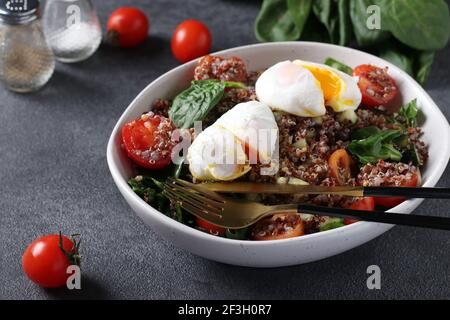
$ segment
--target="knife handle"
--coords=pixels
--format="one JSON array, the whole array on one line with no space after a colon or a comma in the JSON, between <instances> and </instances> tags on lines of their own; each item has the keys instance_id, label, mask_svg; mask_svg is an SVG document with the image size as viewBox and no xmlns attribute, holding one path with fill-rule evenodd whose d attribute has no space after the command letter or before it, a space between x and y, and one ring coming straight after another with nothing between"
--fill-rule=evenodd
<instances>
[{"instance_id":1,"label":"knife handle","mask_svg":"<svg viewBox=\"0 0 450 320\"><path fill-rule=\"evenodd\" d=\"M441 188L419 187L364 187L363 192L364 196L390 197L420 198L445 199L450 199L450 188Z\"/></svg>"}]
</instances>

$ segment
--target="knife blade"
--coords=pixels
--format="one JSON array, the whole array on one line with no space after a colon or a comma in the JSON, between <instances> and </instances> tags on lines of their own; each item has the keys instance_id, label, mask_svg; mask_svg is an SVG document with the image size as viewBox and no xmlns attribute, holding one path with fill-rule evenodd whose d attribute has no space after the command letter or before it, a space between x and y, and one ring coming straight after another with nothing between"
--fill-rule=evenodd
<instances>
[{"instance_id":1,"label":"knife blade","mask_svg":"<svg viewBox=\"0 0 450 320\"><path fill-rule=\"evenodd\" d=\"M245 182L213 182L209 183L202 183L195 186L220 193L254 193L287 194L320 194L341 195L357 197L361 197L364 196L364 188L361 186L335 186L331 187L327 186L303 185L283 184L258 183Z\"/></svg>"}]
</instances>

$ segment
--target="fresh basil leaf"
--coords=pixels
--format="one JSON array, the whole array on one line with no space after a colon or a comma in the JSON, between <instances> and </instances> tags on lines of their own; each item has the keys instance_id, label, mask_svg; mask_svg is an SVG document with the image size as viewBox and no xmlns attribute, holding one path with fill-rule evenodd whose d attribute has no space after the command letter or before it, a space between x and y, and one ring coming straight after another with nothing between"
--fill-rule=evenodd
<instances>
[{"instance_id":1,"label":"fresh basil leaf","mask_svg":"<svg viewBox=\"0 0 450 320\"><path fill-rule=\"evenodd\" d=\"M417 99L414 99L405 105L404 105L399 109L398 114L399 115L405 119L406 123L409 127L415 127L417 124L417 113L418 115Z\"/></svg>"},{"instance_id":2,"label":"fresh basil leaf","mask_svg":"<svg viewBox=\"0 0 450 320\"><path fill-rule=\"evenodd\" d=\"M413 48L420 50L438 50L445 47L450 37L450 17L448 4L443 0L380 0L373 1L380 6L382 12L381 16L382 20L381 29L391 32L401 42Z\"/></svg>"},{"instance_id":3,"label":"fresh basil leaf","mask_svg":"<svg viewBox=\"0 0 450 320\"><path fill-rule=\"evenodd\" d=\"M385 160L390 159L398 162L402 156L401 152L393 146L393 141L403 135L402 131L392 130L380 130L379 132L371 135L364 139L358 140L354 140L349 144L348 149L352 155L358 159L361 164L371 163L375 163L379 160ZM367 135L368 131L364 133Z\"/></svg>"},{"instance_id":4,"label":"fresh basil leaf","mask_svg":"<svg viewBox=\"0 0 450 320\"><path fill-rule=\"evenodd\" d=\"M383 49L379 54L380 57L390 62L406 72L410 75L414 77L413 66L413 60L410 55L403 54L403 53L398 50L390 49Z\"/></svg>"},{"instance_id":5,"label":"fresh basil leaf","mask_svg":"<svg viewBox=\"0 0 450 320\"><path fill-rule=\"evenodd\" d=\"M223 82L226 88L239 88L244 89L248 87L243 83L241 82L228 81L224 81L226 82Z\"/></svg>"},{"instance_id":6,"label":"fresh basil leaf","mask_svg":"<svg viewBox=\"0 0 450 320\"><path fill-rule=\"evenodd\" d=\"M191 128L194 124L195 121L201 121L220 100L224 93L225 83L217 80L198 80L192 82L191 86L176 96L169 111L169 116L178 128Z\"/></svg>"},{"instance_id":7,"label":"fresh basil leaf","mask_svg":"<svg viewBox=\"0 0 450 320\"><path fill-rule=\"evenodd\" d=\"M312 7L314 13L318 19L326 28L328 32L331 43L338 43L338 37L337 33L338 31L337 27L338 21L338 15L334 15L334 5L333 7L334 1L332 0L315 0Z\"/></svg>"},{"instance_id":8,"label":"fresh basil leaf","mask_svg":"<svg viewBox=\"0 0 450 320\"><path fill-rule=\"evenodd\" d=\"M367 12L368 7L374 4L374 0L350 0L350 16L353 27L353 31L355 35L358 45L363 46L368 46L375 45L389 38L390 33L385 31L374 29L368 29L367 23L369 16Z\"/></svg>"},{"instance_id":9,"label":"fresh basil leaf","mask_svg":"<svg viewBox=\"0 0 450 320\"><path fill-rule=\"evenodd\" d=\"M353 71L352 68L341 62L334 59L330 57L329 57L325 60L325 64L336 69L341 71L347 74L352 75Z\"/></svg>"},{"instance_id":10,"label":"fresh basil leaf","mask_svg":"<svg viewBox=\"0 0 450 320\"><path fill-rule=\"evenodd\" d=\"M433 63L435 55L435 51L423 51L425 52L420 52L417 59L418 69L416 73L415 78L421 85L424 85L428 77L431 70L431 67Z\"/></svg>"},{"instance_id":11,"label":"fresh basil leaf","mask_svg":"<svg viewBox=\"0 0 450 320\"><path fill-rule=\"evenodd\" d=\"M343 46L347 45L350 41L352 36L352 33L351 22L349 14L349 4L350 0L337 0L339 20L339 39L338 44L342 46Z\"/></svg>"},{"instance_id":12,"label":"fresh basil leaf","mask_svg":"<svg viewBox=\"0 0 450 320\"><path fill-rule=\"evenodd\" d=\"M370 126L363 128L356 131L351 134L351 139L354 140L360 140L365 139L373 135L374 135L378 134L381 130L378 127L374 126Z\"/></svg>"},{"instance_id":13,"label":"fresh basil leaf","mask_svg":"<svg viewBox=\"0 0 450 320\"><path fill-rule=\"evenodd\" d=\"M287 5L288 9L299 32L300 38L303 31L305 25L308 20L310 14L311 8L312 0L287 0Z\"/></svg>"},{"instance_id":14,"label":"fresh basil leaf","mask_svg":"<svg viewBox=\"0 0 450 320\"><path fill-rule=\"evenodd\" d=\"M267 41L290 41L299 39L300 35L300 31L297 26L291 13L288 9L286 0L264 0L260 11L255 22L255 34L258 40L262 42Z\"/></svg>"}]
</instances>

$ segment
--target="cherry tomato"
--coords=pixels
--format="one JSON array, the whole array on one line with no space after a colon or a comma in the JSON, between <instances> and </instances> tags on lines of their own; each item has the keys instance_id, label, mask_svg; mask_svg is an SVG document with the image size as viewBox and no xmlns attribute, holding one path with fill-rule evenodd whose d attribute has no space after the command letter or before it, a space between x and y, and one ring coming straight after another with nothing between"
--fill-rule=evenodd
<instances>
[{"instance_id":1,"label":"cherry tomato","mask_svg":"<svg viewBox=\"0 0 450 320\"><path fill-rule=\"evenodd\" d=\"M219 235L221 236L225 235L226 231L226 229L215 225L197 217L196 218L196 223L199 228L211 234L215 235Z\"/></svg>"},{"instance_id":2,"label":"cherry tomato","mask_svg":"<svg viewBox=\"0 0 450 320\"><path fill-rule=\"evenodd\" d=\"M66 284L66 280L70 274L65 273L70 265L79 264L79 260L77 243L65 236L53 234L41 237L33 241L26 249L22 257L22 267L25 273L32 281L41 286L49 288L53 288L60 287ZM60 241L62 241L62 250L60 247ZM64 251L70 256L68 257L64 252Z\"/></svg>"},{"instance_id":3,"label":"cherry tomato","mask_svg":"<svg viewBox=\"0 0 450 320\"><path fill-rule=\"evenodd\" d=\"M385 207L389 207L391 208L396 206L406 200L406 198L400 197L375 197L375 203L378 205ZM415 187L420 183L420 179L419 174L414 174L410 180L406 180L399 186L404 187Z\"/></svg>"},{"instance_id":4,"label":"cherry tomato","mask_svg":"<svg viewBox=\"0 0 450 320\"><path fill-rule=\"evenodd\" d=\"M172 53L178 61L183 63L205 55L209 53L211 48L212 38L208 29L202 22L195 20L187 20L178 25L172 37L171 44Z\"/></svg>"},{"instance_id":5,"label":"cherry tomato","mask_svg":"<svg viewBox=\"0 0 450 320\"><path fill-rule=\"evenodd\" d=\"M359 77L358 85L362 94L362 105L369 107L376 107L381 105L389 108L392 101L397 97L399 90L395 81L387 72L387 68L381 68L371 65L364 64L357 67L353 70L353 75Z\"/></svg>"},{"instance_id":6,"label":"cherry tomato","mask_svg":"<svg viewBox=\"0 0 450 320\"><path fill-rule=\"evenodd\" d=\"M109 18L107 25L107 39L109 43L123 47L130 47L138 45L144 42L147 38L149 27L149 22L145 14L139 9L131 7L121 7L114 11Z\"/></svg>"},{"instance_id":7,"label":"cherry tomato","mask_svg":"<svg viewBox=\"0 0 450 320\"><path fill-rule=\"evenodd\" d=\"M150 169L160 169L168 166L171 162L171 152L176 143L172 138L172 133L176 128L171 120L162 116L151 113L142 115L141 118L126 124L122 129L122 140L129 157L141 166Z\"/></svg>"},{"instance_id":8,"label":"cherry tomato","mask_svg":"<svg viewBox=\"0 0 450 320\"><path fill-rule=\"evenodd\" d=\"M279 213L267 218L261 220L256 223L253 228L251 234L251 238L254 240L274 240L285 239L304 235L304 227L303 222L299 214L287 213Z\"/></svg>"},{"instance_id":9,"label":"cherry tomato","mask_svg":"<svg viewBox=\"0 0 450 320\"><path fill-rule=\"evenodd\" d=\"M352 171L353 161L349 154L347 153L345 149L338 149L332 153L328 160L329 167L331 176L334 177L339 185L345 185L352 177Z\"/></svg>"},{"instance_id":10,"label":"cherry tomato","mask_svg":"<svg viewBox=\"0 0 450 320\"><path fill-rule=\"evenodd\" d=\"M375 208L375 204L374 197L365 197L362 199L357 200L351 204L350 209L357 210L375 211L374 210ZM351 224L356 222L359 220L348 218L344 218L344 221L343 221L345 225Z\"/></svg>"}]
</instances>

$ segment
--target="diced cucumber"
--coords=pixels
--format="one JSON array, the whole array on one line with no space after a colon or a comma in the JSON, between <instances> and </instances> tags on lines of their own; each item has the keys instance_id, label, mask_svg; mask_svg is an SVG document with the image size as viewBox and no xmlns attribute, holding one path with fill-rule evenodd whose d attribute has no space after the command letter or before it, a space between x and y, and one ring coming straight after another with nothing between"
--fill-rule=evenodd
<instances>
[{"instance_id":1,"label":"diced cucumber","mask_svg":"<svg viewBox=\"0 0 450 320\"><path fill-rule=\"evenodd\" d=\"M341 121L349 121L353 124L355 124L357 122L358 118L354 110L347 110L338 114L338 120Z\"/></svg>"},{"instance_id":2,"label":"diced cucumber","mask_svg":"<svg viewBox=\"0 0 450 320\"><path fill-rule=\"evenodd\" d=\"M319 227L320 231L325 231L344 226L343 219L341 218L328 218L323 222L321 223Z\"/></svg>"}]
</instances>

